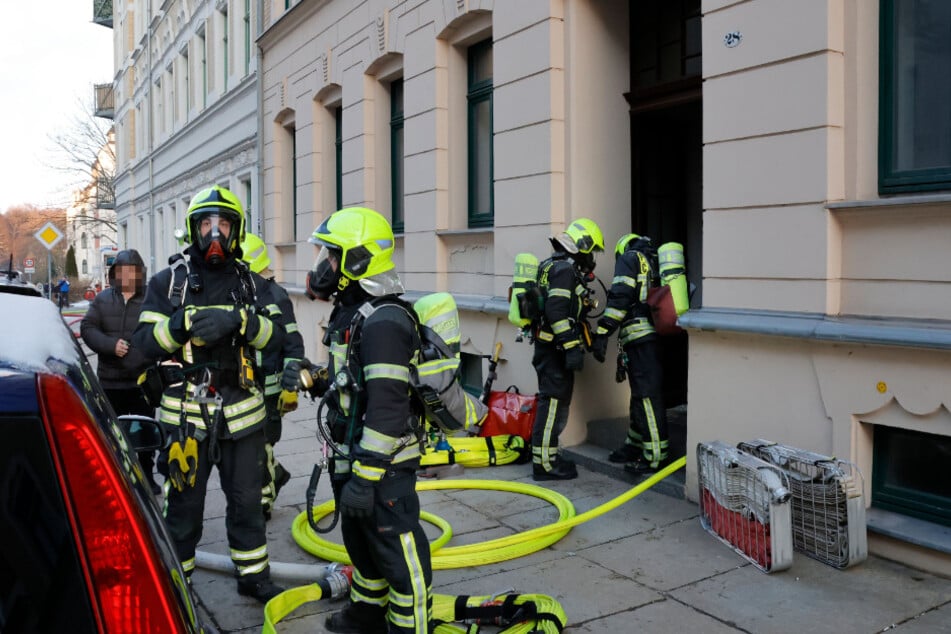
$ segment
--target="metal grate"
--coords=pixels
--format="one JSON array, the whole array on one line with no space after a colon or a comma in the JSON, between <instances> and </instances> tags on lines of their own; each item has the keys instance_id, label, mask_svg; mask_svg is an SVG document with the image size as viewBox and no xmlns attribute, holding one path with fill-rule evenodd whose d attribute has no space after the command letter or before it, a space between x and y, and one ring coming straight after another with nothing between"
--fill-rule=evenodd
<instances>
[{"instance_id":1,"label":"metal grate","mask_svg":"<svg viewBox=\"0 0 951 634\"><path fill-rule=\"evenodd\" d=\"M766 573L790 568L793 553L791 529L790 493L786 483L786 476L776 467L719 441L697 444L698 473L700 489L700 518L702 527Z\"/></svg>"},{"instance_id":2,"label":"metal grate","mask_svg":"<svg viewBox=\"0 0 951 634\"><path fill-rule=\"evenodd\" d=\"M792 528L794 549L836 568L843 569L865 560L867 556L867 539L864 497L864 483L861 473L854 464L834 458L760 439L737 444L739 449L778 467L786 476L792 496Z\"/></svg>"}]
</instances>

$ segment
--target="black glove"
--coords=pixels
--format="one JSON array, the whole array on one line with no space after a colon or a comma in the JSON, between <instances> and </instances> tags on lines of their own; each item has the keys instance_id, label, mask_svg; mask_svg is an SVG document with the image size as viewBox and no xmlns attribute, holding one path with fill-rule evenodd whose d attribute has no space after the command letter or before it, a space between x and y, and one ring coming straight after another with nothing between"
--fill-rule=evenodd
<instances>
[{"instance_id":1,"label":"black glove","mask_svg":"<svg viewBox=\"0 0 951 634\"><path fill-rule=\"evenodd\" d=\"M593 356L599 363L603 363L605 361L608 342L608 337L605 335L597 335L592 343L591 350Z\"/></svg>"},{"instance_id":2,"label":"black glove","mask_svg":"<svg viewBox=\"0 0 951 634\"><path fill-rule=\"evenodd\" d=\"M290 361L285 365L281 379L281 386L284 391L296 392L300 387L300 375L303 364L299 361Z\"/></svg>"},{"instance_id":3,"label":"black glove","mask_svg":"<svg viewBox=\"0 0 951 634\"><path fill-rule=\"evenodd\" d=\"M234 309L206 308L196 311L191 317L190 334L202 340L208 345L212 345L234 334L240 327L242 322L240 313Z\"/></svg>"},{"instance_id":4,"label":"black glove","mask_svg":"<svg viewBox=\"0 0 951 634\"><path fill-rule=\"evenodd\" d=\"M583 369L584 361L584 353L580 345L569 349L565 352L565 368L572 371L580 371Z\"/></svg>"},{"instance_id":5,"label":"black glove","mask_svg":"<svg viewBox=\"0 0 951 634\"><path fill-rule=\"evenodd\" d=\"M342 514L360 519L369 518L372 514L374 499L374 484L358 476L353 475L342 488L340 499L340 510Z\"/></svg>"}]
</instances>

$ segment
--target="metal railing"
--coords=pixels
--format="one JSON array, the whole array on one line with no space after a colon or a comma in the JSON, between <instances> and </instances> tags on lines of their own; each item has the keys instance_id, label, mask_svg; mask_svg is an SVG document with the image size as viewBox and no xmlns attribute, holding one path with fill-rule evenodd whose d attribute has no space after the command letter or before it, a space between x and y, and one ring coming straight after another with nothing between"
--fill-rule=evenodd
<instances>
[{"instance_id":1,"label":"metal railing","mask_svg":"<svg viewBox=\"0 0 951 634\"><path fill-rule=\"evenodd\" d=\"M93 0L93 22L105 26L109 28L113 28L113 4L112 0Z\"/></svg>"},{"instance_id":2,"label":"metal railing","mask_svg":"<svg viewBox=\"0 0 951 634\"><path fill-rule=\"evenodd\" d=\"M110 82L109 84L97 84L94 86L95 96L95 106L94 115L98 117L109 119L113 119L115 110L115 100L114 95L113 86Z\"/></svg>"}]
</instances>

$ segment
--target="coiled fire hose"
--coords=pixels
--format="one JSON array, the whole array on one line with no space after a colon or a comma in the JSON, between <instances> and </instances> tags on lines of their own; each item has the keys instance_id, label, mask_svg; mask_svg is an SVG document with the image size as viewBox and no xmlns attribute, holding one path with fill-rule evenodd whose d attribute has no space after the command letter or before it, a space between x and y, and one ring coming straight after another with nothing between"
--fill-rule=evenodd
<instances>
[{"instance_id":1,"label":"coiled fire hose","mask_svg":"<svg viewBox=\"0 0 951 634\"><path fill-rule=\"evenodd\" d=\"M429 513L421 512L421 518L440 527L444 534L431 543L433 569L445 569L494 563L531 554L556 542L573 527L606 513L631 500L686 465L686 458L682 457L621 495L579 515L575 515L572 503L556 492L531 484L492 480L453 480L417 482L417 490L450 489L488 489L528 494L551 502L559 511L559 519L553 523L508 536L470 545L441 548L452 537L449 523ZM268 634L277 633L273 626L304 603L320 599L331 588L326 580L314 584L291 589L274 598L266 606L263 633ZM304 550L329 561L350 563L344 547L326 541L310 529L306 510L293 520L292 531L295 540ZM501 631L507 634L519 634L532 632L557 633L568 623L559 603L546 595L520 595L544 603L545 613L560 614L559 618L548 621L521 622ZM439 620L455 620L447 605L457 605L457 597L434 594L434 619ZM436 628L436 634L463 634L471 630L443 623ZM312 509L318 520L333 509L333 499ZM470 597L473 606L491 602L498 597ZM320 583L328 586L328 590L321 589Z\"/></svg>"}]
</instances>

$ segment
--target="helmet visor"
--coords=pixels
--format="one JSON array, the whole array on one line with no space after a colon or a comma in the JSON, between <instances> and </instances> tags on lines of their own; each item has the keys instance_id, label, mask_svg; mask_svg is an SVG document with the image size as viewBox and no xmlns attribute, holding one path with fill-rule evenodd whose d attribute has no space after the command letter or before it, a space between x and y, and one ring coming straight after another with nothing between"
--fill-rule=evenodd
<instances>
[{"instance_id":1,"label":"helmet visor","mask_svg":"<svg viewBox=\"0 0 951 634\"><path fill-rule=\"evenodd\" d=\"M197 234L197 241L199 248L203 251L209 247L213 242L217 241L227 248L230 244L232 236L237 228L233 212L229 210L220 210L216 208L209 208L196 217L194 228Z\"/></svg>"}]
</instances>

